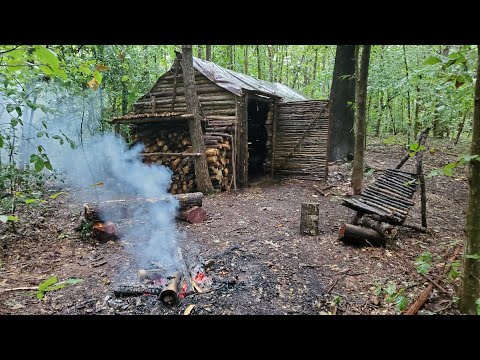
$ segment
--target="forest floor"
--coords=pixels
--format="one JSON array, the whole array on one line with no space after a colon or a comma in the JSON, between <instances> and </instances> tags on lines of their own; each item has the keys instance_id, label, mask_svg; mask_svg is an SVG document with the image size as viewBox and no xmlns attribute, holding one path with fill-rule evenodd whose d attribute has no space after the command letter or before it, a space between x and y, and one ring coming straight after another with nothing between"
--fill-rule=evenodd
<instances>
[{"instance_id":1,"label":"forest floor","mask_svg":"<svg viewBox=\"0 0 480 360\"><path fill-rule=\"evenodd\" d=\"M206 222L199 224L178 223L179 244L186 259L208 260L207 277L223 280L216 291L188 296L173 307L165 306L154 296L116 298L112 290L121 283L136 276L137 267L128 249L128 241L100 243L93 239L84 239L74 229L80 224L83 207L66 195L37 206L24 206L19 210L18 235L5 225L0 228L0 314L182 314L189 304L195 304L191 314L401 314L394 300L403 294L411 305L427 285L429 281L415 270L415 259L425 251L432 254L432 267L427 275L438 283L419 314L457 314L453 301L458 281L442 275L446 265L455 253L457 262L461 257L468 189L466 168L459 169L452 177L435 177L427 179L427 207L430 232L425 235L402 227L394 245L388 248L366 246L360 247L348 246L337 240L339 226L353 216L354 212L341 205L342 198L349 193L351 164L334 165L330 166L328 184L289 179L280 181L264 180L234 194L222 193L204 198L203 206L209 214ZM367 165L381 169L394 167L405 152L401 146L372 141L366 149ZM318 202L320 206L320 232L318 236L299 236L300 205L304 202ZM431 152L425 153L425 172L456 160L460 150L445 143L438 145L433 153L433 142L429 140ZM81 283L46 293L43 301L36 298L34 290L11 290L20 287L35 287L53 274L61 280L73 277L84 279ZM407 221L420 224L419 194L415 194L416 205L410 212ZM365 178L367 184L375 180L378 171ZM413 172L413 161L409 160L404 168Z\"/></svg>"}]
</instances>

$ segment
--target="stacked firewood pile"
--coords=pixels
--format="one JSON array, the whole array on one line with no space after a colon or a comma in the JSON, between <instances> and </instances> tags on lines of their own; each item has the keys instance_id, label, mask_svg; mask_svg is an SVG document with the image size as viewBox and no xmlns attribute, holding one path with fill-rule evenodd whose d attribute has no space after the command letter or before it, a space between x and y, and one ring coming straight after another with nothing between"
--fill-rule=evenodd
<instances>
[{"instance_id":1,"label":"stacked firewood pile","mask_svg":"<svg viewBox=\"0 0 480 360\"><path fill-rule=\"evenodd\" d=\"M233 181L233 161L231 141L231 135L224 133L206 133L204 137L206 148L207 163L213 187L218 189L230 191Z\"/></svg>"},{"instance_id":2,"label":"stacked firewood pile","mask_svg":"<svg viewBox=\"0 0 480 360\"><path fill-rule=\"evenodd\" d=\"M196 190L195 177L194 158L200 154L194 154L187 125L177 123L173 125L157 124L139 125L132 127L132 139L134 143L140 142L144 144L144 163L168 166L173 172L171 186L169 190L172 194L179 194L192 192ZM229 191L232 185L233 179L231 136L225 133L208 133L204 135L208 168L213 185L217 189Z\"/></svg>"}]
</instances>

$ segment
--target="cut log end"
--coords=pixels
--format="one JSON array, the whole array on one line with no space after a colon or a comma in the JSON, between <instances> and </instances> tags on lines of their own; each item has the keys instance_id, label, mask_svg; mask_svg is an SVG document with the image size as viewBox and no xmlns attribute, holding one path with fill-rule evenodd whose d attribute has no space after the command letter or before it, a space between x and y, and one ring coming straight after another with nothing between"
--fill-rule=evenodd
<instances>
[{"instance_id":1,"label":"cut log end","mask_svg":"<svg viewBox=\"0 0 480 360\"><path fill-rule=\"evenodd\" d=\"M118 239L119 235L116 225L109 221L108 221L104 223L99 221L94 223L92 230L94 237L100 241L106 242L111 240L114 241Z\"/></svg>"},{"instance_id":2,"label":"cut log end","mask_svg":"<svg viewBox=\"0 0 480 360\"><path fill-rule=\"evenodd\" d=\"M181 212L179 218L190 223L195 224L201 223L207 219L207 211L200 207L192 207L192 208Z\"/></svg>"}]
</instances>

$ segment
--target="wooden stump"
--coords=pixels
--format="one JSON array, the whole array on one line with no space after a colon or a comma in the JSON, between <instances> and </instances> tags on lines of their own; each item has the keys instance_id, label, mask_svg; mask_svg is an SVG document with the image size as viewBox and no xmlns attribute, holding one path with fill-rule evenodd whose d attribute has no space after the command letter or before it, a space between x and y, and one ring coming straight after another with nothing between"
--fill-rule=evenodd
<instances>
[{"instance_id":1,"label":"wooden stump","mask_svg":"<svg viewBox=\"0 0 480 360\"><path fill-rule=\"evenodd\" d=\"M319 204L313 203L304 203L301 207L300 231L302 235L306 234L307 235L318 235L319 229L318 230L319 216Z\"/></svg>"},{"instance_id":2,"label":"wooden stump","mask_svg":"<svg viewBox=\"0 0 480 360\"><path fill-rule=\"evenodd\" d=\"M369 244L374 245L384 245L385 241L384 237L376 231L372 229L353 225L345 223L347 224L342 225L339 231L339 235L338 240L343 242L361 245L365 245Z\"/></svg>"}]
</instances>

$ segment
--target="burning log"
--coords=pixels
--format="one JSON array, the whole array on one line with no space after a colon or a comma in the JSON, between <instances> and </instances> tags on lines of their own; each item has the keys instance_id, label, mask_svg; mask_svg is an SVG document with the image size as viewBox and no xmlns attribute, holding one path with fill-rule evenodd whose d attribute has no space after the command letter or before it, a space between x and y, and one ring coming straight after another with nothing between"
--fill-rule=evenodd
<instances>
[{"instance_id":1,"label":"burning log","mask_svg":"<svg viewBox=\"0 0 480 360\"><path fill-rule=\"evenodd\" d=\"M143 285L121 285L114 290L114 295L118 297L119 296L137 296L146 294L151 295L160 295L163 289L163 286Z\"/></svg>"},{"instance_id":2,"label":"burning log","mask_svg":"<svg viewBox=\"0 0 480 360\"><path fill-rule=\"evenodd\" d=\"M109 221L108 221L104 223L100 221L98 221L94 223L92 230L93 235L99 240L102 241L106 242L112 240L117 240L119 235L118 232L116 225Z\"/></svg>"},{"instance_id":3,"label":"burning log","mask_svg":"<svg viewBox=\"0 0 480 360\"><path fill-rule=\"evenodd\" d=\"M163 277L164 270L162 269L152 269L148 270L142 269L137 271L137 278L140 283L143 283L158 282L157 286L158 285L165 285L163 284L164 276Z\"/></svg>"},{"instance_id":4,"label":"burning log","mask_svg":"<svg viewBox=\"0 0 480 360\"><path fill-rule=\"evenodd\" d=\"M160 295L160 299L164 304L169 305L174 305L178 300L178 291L180 282L182 277L182 273L180 271L176 271L170 278L169 276L169 281L164 289L161 291Z\"/></svg>"},{"instance_id":5,"label":"burning log","mask_svg":"<svg viewBox=\"0 0 480 360\"><path fill-rule=\"evenodd\" d=\"M358 226L353 225L346 223L341 226L339 230L339 235L337 239L343 242L348 243L363 245L369 244L374 245L385 245L385 238L381 234L374 230L369 228L365 228Z\"/></svg>"}]
</instances>

